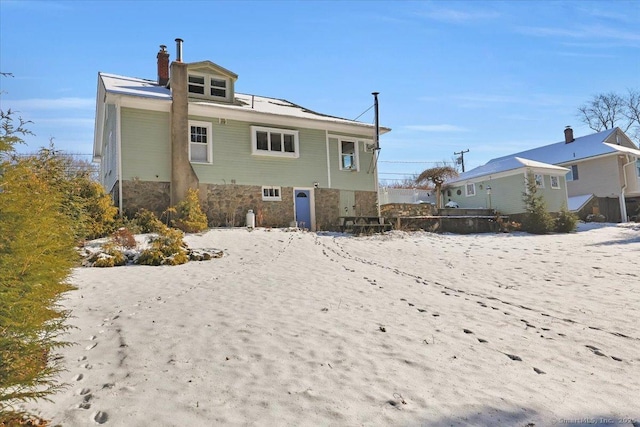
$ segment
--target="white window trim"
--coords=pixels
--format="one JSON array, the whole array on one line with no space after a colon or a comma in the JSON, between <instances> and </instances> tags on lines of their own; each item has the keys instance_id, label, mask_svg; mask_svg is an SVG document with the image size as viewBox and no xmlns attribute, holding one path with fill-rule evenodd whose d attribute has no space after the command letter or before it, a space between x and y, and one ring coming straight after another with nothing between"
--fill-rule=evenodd
<instances>
[{"instance_id":1,"label":"white window trim","mask_svg":"<svg viewBox=\"0 0 640 427\"><path fill-rule=\"evenodd\" d=\"M338 147L339 157L338 161L339 166L339 170L350 171L360 171L359 158L359 143L360 141L356 138L342 137L338 137ZM354 160L355 168L343 168L343 163L342 159L343 155L342 150L342 142L354 142Z\"/></svg>"},{"instance_id":2,"label":"white window trim","mask_svg":"<svg viewBox=\"0 0 640 427\"><path fill-rule=\"evenodd\" d=\"M187 90L188 96L211 99L216 100L229 100L230 98L231 83L229 78L227 77L215 74L208 74L197 72L189 72L187 78L190 76L204 77L204 94L195 93L188 91L188 85ZM211 84L211 78L222 81L225 81L225 92L226 96L223 97L219 96L211 95L211 90L213 86ZM213 88L220 89L222 88L217 87ZM189 85L190 83L186 83Z\"/></svg>"},{"instance_id":3,"label":"white window trim","mask_svg":"<svg viewBox=\"0 0 640 427\"><path fill-rule=\"evenodd\" d=\"M281 201L282 199L281 195L282 195L281 187L277 186L262 186L261 195L262 193L262 200L265 201ZM265 196L264 191L265 193L265 189L270 190L277 190L277 195L271 196Z\"/></svg>"},{"instance_id":4,"label":"white window trim","mask_svg":"<svg viewBox=\"0 0 640 427\"><path fill-rule=\"evenodd\" d=\"M559 189L561 188L560 183L560 178L559 176L551 175L550 178L550 187L553 189ZM554 185L554 178L556 182L556 185Z\"/></svg>"},{"instance_id":5,"label":"white window trim","mask_svg":"<svg viewBox=\"0 0 640 427\"><path fill-rule=\"evenodd\" d=\"M274 128L258 126L250 126L251 132L252 155L291 158L299 158L299 131L290 129ZM281 151L279 152L268 150L258 150L257 145L257 131L266 132L270 135L270 133L276 133L292 135L294 139L294 153ZM282 142L282 149L284 149L284 139ZM269 137L269 144L270 142L270 136Z\"/></svg>"},{"instance_id":6,"label":"white window trim","mask_svg":"<svg viewBox=\"0 0 640 427\"><path fill-rule=\"evenodd\" d=\"M466 197L471 197L476 195L475 183L466 183L465 186L465 193ZM471 193L469 191L469 186L470 184L472 189L473 189Z\"/></svg>"},{"instance_id":7,"label":"white window trim","mask_svg":"<svg viewBox=\"0 0 640 427\"><path fill-rule=\"evenodd\" d=\"M213 136L212 127L212 123L210 122L195 121L189 120L188 123L188 130L189 152L189 159L190 163L197 164L213 164L212 147L212 142ZM197 161L191 161L191 148L192 144L200 144L198 143L191 142L191 126L195 126L202 127L207 129L207 162Z\"/></svg>"},{"instance_id":8,"label":"white window trim","mask_svg":"<svg viewBox=\"0 0 640 427\"><path fill-rule=\"evenodd\" d=\"M534 181L536 185L537 188L545 189L544 180L544 176L543 174L535 173L534 176ZM540 181L538 183L538 177L540 177Z\"/></svg>"}]
</instances>

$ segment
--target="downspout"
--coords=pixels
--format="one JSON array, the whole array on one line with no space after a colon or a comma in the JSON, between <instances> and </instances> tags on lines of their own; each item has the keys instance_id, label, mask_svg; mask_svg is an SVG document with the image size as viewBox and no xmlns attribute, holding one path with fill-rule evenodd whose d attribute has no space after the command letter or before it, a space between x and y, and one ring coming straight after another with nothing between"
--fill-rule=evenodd
<instances>
[{"instance_id":1,"label":"downspout","mask_svg":"<svg viewBox=\"0 0 640 427\"><path fill-rule=\"evenodd\" d=\"M122 159L121 129L121 110L120 99L118 99L115 105L116 109L116 115L117 121L116 125L117 145L118 172L118 191L119 217L122 218L124 209L123 208L123 192Z\"/></svg>"},{"instance_id":2,"label":"downspout","mask_svg":"<svg viewBox=\"0 0 640 427\"><path fill-rule=\"evenodd\" d=\"M331 188L331 178L330 159L330 149L329 138L329 134L328 130L325 130L326 154L327 152L327 176L328 188Z\"/></svg>"},{"instance_id":3,"label":"downspout","mask_svg":"<svg viewBox=\"0 0 640 427\"><path fill-rule=\"evenodd\" d=\"M620 199L619 202L620 202L622 222L628 222L628 220L625 199L625 192L628 185L626 170L627 166L636 162L635 158L629 161L623 165L622 170L623 170L624 184L621 189ZM631 156L627 156L628 159Z\"/></svg>"}]
</instances>

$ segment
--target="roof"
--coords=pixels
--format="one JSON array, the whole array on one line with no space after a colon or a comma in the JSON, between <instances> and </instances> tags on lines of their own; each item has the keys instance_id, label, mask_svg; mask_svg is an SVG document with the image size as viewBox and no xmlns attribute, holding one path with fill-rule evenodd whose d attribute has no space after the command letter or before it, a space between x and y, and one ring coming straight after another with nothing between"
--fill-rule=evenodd
<instances>
[{"instance_id":1,"label":"roof","mask_svg":"<svg viewBox=\"0 0 640 427\"><path fill-rule=\"evenodd\" d=\"M585 204L591 200L595 196L592 194L588 194L584 195L574 196L568 198L568 207L569 211L574 212L581 210L585 205Z\"/></svg>"},{"instance_id":2,"label":"roof","mask_svg":"<svg viewBox=\"0 0 640 427\"><path fill-rule=\"evenodd\" d=\"M489 161L489 163L503 160L506 157L511 157L516 156L551 164L561 164L597 156L614 153L616 152L616 148L612 147L613 144L605 144L605 141L616 132L619 128L614 128L600 132L581 137L576 138L570 144L563 141L548 145L512 154L508 156L496 158Z\"/></svg>"},{"instance_id":3,"label":"roof","mask_svg":"<svg viewBox=\"0 0 640 427\"><path fill-rule=\"evenodd\" d=\"M488 163L461 174L457 177L446 182L446 184L452 184L475 179L489 175L510 175L509 172L518 173L525 168L535 169L537 171L543 171L552 174L564 175L569 169L550 164L532 160L515 156L505 157L500 159L496 159Z\"/></svg>"},{"instance_id":4,"label":"roof","mask_svg":"<svg viewBox=\"0 0 640 427\"><path fill-rule=\"evenodd\" d=\"M319 113L308 109L283 99L273 98L236 92L234 103L228 104L203 100L191 101L195 105L210 105L237 111L251 111L278 116L283 116L317 120L327 122L366 126L372 126L366 123ZM156 81L104 73L99 73L99 77L102 81L107 93L132 96L158 100L171 101L172 97L170 89L159 85ZM391 129L380 127L381 133L387 132Z\"/></svg>"}]
</instances>

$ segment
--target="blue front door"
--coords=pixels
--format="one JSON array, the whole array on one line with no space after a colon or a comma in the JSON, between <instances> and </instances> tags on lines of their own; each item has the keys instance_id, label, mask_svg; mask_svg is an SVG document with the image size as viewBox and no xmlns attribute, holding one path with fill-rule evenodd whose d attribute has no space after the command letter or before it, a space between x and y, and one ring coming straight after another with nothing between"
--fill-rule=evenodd
<instances>
[{"instance_id":1,"label":"blue front door","mask_svg":"<svg viewBox=\"0 0 640 427\"><path fill-rule=\"evenodd\" d=\"M295 200L295 217L298 227L304 229L311 229L311 213L310 194L310 190L300 190L296 189L294 192Z\"/></svg>"}]
</instances>

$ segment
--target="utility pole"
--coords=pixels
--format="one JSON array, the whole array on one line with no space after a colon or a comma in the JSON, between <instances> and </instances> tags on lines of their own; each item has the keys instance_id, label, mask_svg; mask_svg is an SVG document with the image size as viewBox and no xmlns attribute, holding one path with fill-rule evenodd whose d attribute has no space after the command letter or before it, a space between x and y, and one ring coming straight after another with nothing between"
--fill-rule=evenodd
<instances>
[{"instance_id":1,"label":"utility pole","mask_svg":"<svg viewBox=\"0 0 640 427\"><path fill-rule=\"evenodd\" d=\"M454 152L454 155L460 155L460 158L458 159L458 163L462 165L462 172L465 172L464 157L464 153L468 153L469 151L469 149L465 150L461 150L461 152Z\"/></svg>"}]
</instances>

